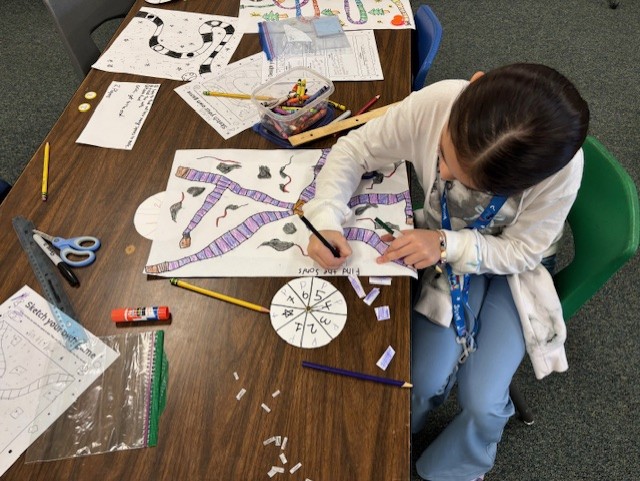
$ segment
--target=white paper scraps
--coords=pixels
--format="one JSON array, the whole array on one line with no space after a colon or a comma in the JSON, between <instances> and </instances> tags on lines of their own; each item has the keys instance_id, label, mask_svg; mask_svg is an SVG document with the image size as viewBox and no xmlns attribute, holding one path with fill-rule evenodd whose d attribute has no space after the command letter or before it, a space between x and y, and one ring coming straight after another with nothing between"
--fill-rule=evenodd
<instances>
[{"instance_id":1,"label":"white paper scraps","mask_svg":"<svg viewBox=\"0 0 640 481\"><path fill-rule=\"evenodd\" d=\"M302 464L303 463L299 462L291 468L290 471L291 474L295 473L302 465Z\"/></svg>"},{"instance_id":2,"label":"white paper scraps","mask_svg":"<svg viewBox=\"0 0 640 481\"><path fill-rule=\"evenodd\" d=\"M261 406L267 413L270 413L271 411L271 409L264 403L262 403Z\"/></svg>"},{"instance_id":3,"label":"white paper scraps","mask_svg":"<svg viewBox=\"0 0 640 481\"><path fill-rule=\"evenodd\" d=\"M365 303L370 306L373 303L380 293L380 289L376 287L375 287L368 293L364 300Z\"/></svg>"},{"instance_id":4,"label":"white paper scraps","mask_svg":"<svg viewBox=\"0 0 640 481\"><path fill-rule=\"evenodd\" d=\"M282 463L283 464L287 464L287 459L285 454L284 453L280 453L279 458Z\"/></svg>"},{"instance_id":5,"label":"white paper scraps","mask_svg":"<svg viewBox=\"0 0 640 481\"><path fill-rule=\"evenodd\" d=\"M234 378L236 381L239 380L239 376L237 372L234 372L233 374Z\"/></svg>"},{"instance_id":6,"label":"white paper scraps","mask_svg":"<svg viewBox=\"0 0 640 481\"><path fill-rule=\"evenodd\" d=\"M383 370L386 370L388 366L393 358L395 354L395 350L390 346L388 346L388 347L376 364L377 366Z\"/></svg>"},{"instance_id":7,"label":"white paper scraps","mask_svg":"<svg viewBox=\"0 0 640 481\"><path fill-rule=\"evenodd\" d=\"M280 393L279 389L278 391L277 389L276 391L272 393L272 398L273 398L277 397Z\"/></svg>"},{"instance_id":8,"label":"white paper scraps","mask_svg":"<svg viewBox=\"0 0 640 481\"><path fill-rule=\"evenodd\" d=\"M392 277L384 276L372 276L368 278L371 285L381 285L390 286L392 282Z\"/></svg>"},{"instance_id":9,"label":"white paper scraps","mask_svg":"<svg viewBox=\"0 0 640 481\"><path fill-rule=\"evenodd\" d=\"M151 108L160 84L150 84L113 81L77 140L77 143L93 145L98 147L131 150L134 145L143 124Z\"/></svg>"},{"instance_id":10,"label":"white paper scraps","mask_svg":"<svg viewBox=\"0 0 640 481\"><path fill-rule=\"evenodd\" d=\"M276 437L274 436L271 437L263 441L263 445L265 446L269 444L274 443L276 441Z\"/></svg>"},{"instance_id":11,"label":"white paper scraps","mask_svg":"<svg viewBox=\"0 0 640 481\"><path fill-rule=\"evenodd\" d=\"M237 393L236 398L238 400L239 400L243 397L246 392L246 390L247 389L243 388Z\"/></svg>"},{"instance_id":12,"label":"white paper scraps","mask_svg":"<svg viewBox=\"0 0 640 481\"><path fill-rule=\"evenodd\" d=\"M359 298L364 298L366 294L362 285L358 277L354 275L349 275L348 278L351 284Z\"/></svg>"},{"instance_id":13,"label":"white paper scraps","mask_svg":"<svg viewBox=\"0 0 640 481\"><path fill-rule=\"evenodd\" d=\"M267 473L270 478L271 478L277 474L280 473L284 473L284 468L276 466L272 466L272 467L268 473Z\"/></svg>"},{"instance_id":14,"label":"white paper scraps","mask_svg":"<svg viewBox=\"0 0 640 481\"><path fill-rule=\"evenodd\" d=\"M382 306L374 308L377 320L380 321L386 320L390 319L390 310L389 306Z\"/></svg>"},{"instance_id":15,"label":"white paper scraps","mask_svg":"<svg viewBox=\"0 0 640 481\"><path fill-rule=\"evenodd\" d=\"M288 437L284 437L283 442L282 440L281 450L284 450L288 441Z\"/></svg>"}]
</instances>

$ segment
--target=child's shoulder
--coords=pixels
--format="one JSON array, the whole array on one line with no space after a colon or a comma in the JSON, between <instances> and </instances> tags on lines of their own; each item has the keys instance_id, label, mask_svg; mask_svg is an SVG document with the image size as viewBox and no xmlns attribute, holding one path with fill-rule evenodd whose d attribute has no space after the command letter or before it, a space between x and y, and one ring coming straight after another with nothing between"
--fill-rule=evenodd
<instances>
[{"instance_id":1,"label":"child's shoulder","mask_svg":"<svg viewBox=\"0 0 640 481\"><path fill-rule=\"evenodd\" d=\"M451 105L469 83L467 80L459 80L450 79L439 81L428 85L419 90L412 93L408 98L409 102L415 106L423 106L426 104L432 104Z\"/></svg>"}]
</instances>

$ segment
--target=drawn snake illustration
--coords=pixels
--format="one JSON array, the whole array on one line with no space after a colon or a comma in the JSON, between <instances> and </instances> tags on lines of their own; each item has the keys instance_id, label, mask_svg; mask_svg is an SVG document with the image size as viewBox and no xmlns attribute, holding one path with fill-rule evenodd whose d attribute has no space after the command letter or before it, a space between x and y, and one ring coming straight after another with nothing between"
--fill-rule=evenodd
<instances>
[{"instance_id":1,"label":"drawn snake illustration","mask_svg":"<svg viewBox=\"0 0 640 481\"><path fill-rule=\"evenodd\" d=\"M25 396L30 393L49 385L61 383L68 384L74 381L73 377L64 373L52 373L43 376L23 386L14 388L10 388L0 385L0 400L10 400ZM0 379L4 377L7 367L7 362L4 354L3 341L7 332L7 325L1 322L0 327Z\"/></svg>"},{"instance_id":2,"label":"drawn snake illustration","mask_svg":"<svg viewBox=\"0 0 640 481\"><path fill-rule=\"evenodd\" d=\"M199 74L211 73L211 64L219 52L224 48L235 32L235 28L231 24L216 20L210 20L205 22L200 26L198 31L201 36L203 44L199 49L189 52L178 52L165 47L160 41L159 37L163 29L164 23L160 17L148 12L140 11L135 16L141 18L151 21L156 25L156 29L149 41L149 46L156 52L160 54L179 59L189 59L197 57L207 51L213 42L213 33L215 29L220 29L224 30L225 34L217 47L213 50L209 56L199 67Z\"/></svg>"}]
</instances>

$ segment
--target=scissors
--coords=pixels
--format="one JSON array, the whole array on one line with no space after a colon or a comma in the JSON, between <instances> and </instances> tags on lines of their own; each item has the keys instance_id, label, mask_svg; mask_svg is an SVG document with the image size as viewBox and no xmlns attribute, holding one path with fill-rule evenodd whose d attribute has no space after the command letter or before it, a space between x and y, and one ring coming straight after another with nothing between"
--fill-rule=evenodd
<instances>
[{"instance_id":1,"label":"scissors","mask_svg":"<svg viewBox=\"0 0 640 481\"><path fill-rule=\"evenodd\" d=\"M93 263L96 257L95 252L102 245L98 238L91 236L83 236L73 237L68 239L50 235L38 230L34 229L33 233L39 235L46 240L52 243L52 245L60 250L60 256L66 264L75 267L80 267L87 266ZM74 260L68 256L73 256L81 260Z\"/></svg>"}]
</instances>

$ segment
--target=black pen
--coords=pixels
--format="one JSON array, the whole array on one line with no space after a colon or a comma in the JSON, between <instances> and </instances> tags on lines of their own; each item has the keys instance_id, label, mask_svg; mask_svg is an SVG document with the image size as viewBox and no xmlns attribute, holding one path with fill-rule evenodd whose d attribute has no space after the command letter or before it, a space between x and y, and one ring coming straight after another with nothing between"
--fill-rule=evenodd
<instances>
[{"instance_id":1,"label":"black pen","mask_svg":"<svg viewBox=\"0 0 640 481\"><path fill-rule=\"evenodd\" d=\"M73 287L79 286L79 281L71 269L56 253L50 245L38 234L33 234L33 239L41 248L58 268L62 275L69 283Z\"/></svg>"},{"instance_id":2,"label":"black pen","mask_svg":"<svg viewBox=\"0 0 640 481\"><path fill-rule=\"evenodd\" d=\"M340 252L336 247L329 243L327 239L320 234L317 230L304 215L300 215L301 219L310 231L329 249L336 258L340 258Z\"/></svg>"}]
</instances>

